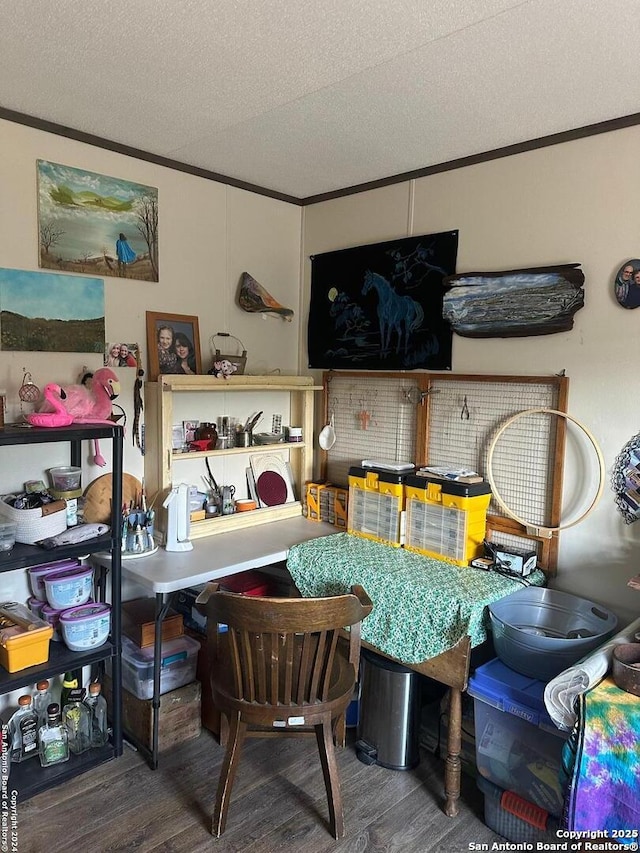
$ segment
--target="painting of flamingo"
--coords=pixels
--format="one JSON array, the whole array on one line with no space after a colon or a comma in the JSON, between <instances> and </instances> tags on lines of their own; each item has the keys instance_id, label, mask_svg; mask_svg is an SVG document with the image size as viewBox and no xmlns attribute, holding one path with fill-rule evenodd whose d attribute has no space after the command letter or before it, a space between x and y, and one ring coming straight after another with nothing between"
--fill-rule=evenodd
<instances>
[{"instance_id":1,"label":"painting of flamingo","mask_svg":"<svg viewBox=\"0 0 640 853\"><path fill-rule=\"evenodd\" d=\"M443 315L443 299L448 287L443 282L455 269L459 232L452 231L339 250L312 257L311 293L308 328L309 367L320 369L365 369L370 370L451 369L452 328Z\"/></svg>"}]
</instances>

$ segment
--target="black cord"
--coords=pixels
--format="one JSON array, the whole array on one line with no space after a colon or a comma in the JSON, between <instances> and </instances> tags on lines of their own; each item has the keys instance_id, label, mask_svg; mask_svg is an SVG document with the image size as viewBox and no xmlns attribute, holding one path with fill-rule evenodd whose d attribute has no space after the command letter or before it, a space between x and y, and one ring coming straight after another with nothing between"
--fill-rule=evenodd
<instances>
[{"instance_id":1,"label":"black cord","mask_svg":"<svg viewBox=\"0 0 640 853\"><path fill-rule=\"evenodd\" d=\"M483 543L486 552L489 556L492 562L486 571L494 572L508 578L516 581L527 587L532 586L531 582L521 575L511 570L510 565L498 556L498 546L491 542L485 539Z\"/></svg>"}]
</instances>

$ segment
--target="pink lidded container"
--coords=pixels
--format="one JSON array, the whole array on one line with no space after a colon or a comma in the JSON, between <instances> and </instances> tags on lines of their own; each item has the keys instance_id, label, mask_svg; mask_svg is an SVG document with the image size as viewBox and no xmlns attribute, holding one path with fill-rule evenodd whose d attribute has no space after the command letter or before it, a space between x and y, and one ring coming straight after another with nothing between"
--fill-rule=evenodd
<instances>
[{"instance_id":1,"label":"pink lidded container","mask_svg":"<svg viewBox=\"0 0 640 853\"><path fill-rule=\"evenodd\" d=\"M46 593L44 583L44 577L53 572L66 570L76 568L81 565L78 558L61 560L32 567L28 569L31 590L34 597L46 602Z\"/></svg>"}]
</instances>

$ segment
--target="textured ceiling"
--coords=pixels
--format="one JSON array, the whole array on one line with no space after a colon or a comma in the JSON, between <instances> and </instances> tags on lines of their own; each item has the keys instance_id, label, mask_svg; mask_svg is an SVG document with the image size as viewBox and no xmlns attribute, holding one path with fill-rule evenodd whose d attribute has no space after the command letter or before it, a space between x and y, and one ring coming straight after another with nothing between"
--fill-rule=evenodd
<instances>
[{"instance_id":1,"label":"textured ceiling","mask_svg":"<svg viewBox=\"0 0 640 853\"><path fill-rule=\"evenodd\" d=\"M639 112L640 108L640 0L320 0L117 0L0 0L0 106L296 198L305 198Z\"/></svg>"}]
</instances>

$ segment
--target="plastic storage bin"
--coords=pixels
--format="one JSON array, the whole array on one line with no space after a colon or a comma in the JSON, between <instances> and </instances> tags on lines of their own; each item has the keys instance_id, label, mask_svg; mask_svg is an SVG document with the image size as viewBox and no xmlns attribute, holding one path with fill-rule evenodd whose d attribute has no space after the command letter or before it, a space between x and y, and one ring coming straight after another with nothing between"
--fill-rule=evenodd
<instances>
[{"instance_id":1,"label":"plastic storage bin","mask_svg":"<svg viewBox=\"0 0 640 853\"><path fill-rule=\"evenodd\" d=\"M0 663L8 672L13 673L48 661L50 640L53 633L53 628L43 620L38 618L24 605L11 603L2 605L14 611L18 619L28 621L33 627L29 630L21 627L16 623L0 629Z\"/></svg>"},{"instance_id":2,"label":"plastic storage bin","mask_svg":"<svg viewBox=\"0 0 640 853\"><path fill-rule=\"evenodd\" d=\"M491 498L491 490L488 482L470 484L439 480L409 474L405 479L406 522L405 548L460 565L468 565L470 561L483 553L483 542L486 530L486 514Z\"/></svg>"},{"instance_id":3,"label":"plastic storage bin","mask_svg":"<svg viewBox=\"0 0 640 853\"><path fill-rule=\"evenodd\" d=\"M198 652L200 645L197 640L185 635L176 639L162 643L160 686L160 693L163 694L176 689L195 680ZM126 637L122 637L122 682L125 689L141 699L149 699L153 697L153 681L154 647L141 649Z\"/></svg>"},{"instance_id":4,"label":"plastic storage bin","mask_svg":"<svg viewBox=\"0 0 640 853\"><path fill-rule=\"evenodd\" d=\"M597 604L574 595L546 588L528 587L517 591L489 605L489 610L495 650L499 658L511 668L533 678L549 681L603 643L613 633L618 623L614 614Z\"/></svg>"},{"instance_id":5,"label":"plastic storage bin","mask_svg":"<svg viewBox=\"0 0 640 853\"><path fill-rule=\"evenodd\" d=\"M44 581L45 575L58 571L80 567L80 560L72 558L39 565L28 569L30 587L34 598L46 602L46 591Z\"/></svg>"},{"instance_id":6,"label":"plastic storage bin","mask_svg":"<svg viewBox=\"0 0 640 853\"><path fill-rule=\"evenodd\" d=\"M69 648L74 651L83 651L101 646L106 642L109 634L111 621L111 609L108 604L100 603L86 603L77 607L64 610L59 616L59 627L64 641Z\"/></svg>"},{"instance_id":7,"label":"plastic storage bin","mask_svg":"<svg viewBox=\"0 0 640 853\"><path fill-rule=\"evenodd\" d=\"M82 565L77 567L49 573L44 576L44 582L47 601L52 608L62 610L87 603L91 597L94 571L92 566Z\"/></svg>"},{"instance_id":8,"label":"plastic storage bin","mask_svg":"<svg viewBox=\"0 0 640 853\"><path fill-rule=\"evenodd\" d=\"M320 522L326 522L346 530L347 524L348 490L329 483L308 483L306 489L306 515L309 520Z\"/></svg>"},{"instance_id":9,"label":"plastic storage bin","mask_svg":"<svg viewBox=\"0 0 640 853\"><path fill-rule=\"evenodd\" d=\"M553 842L551 849L559 849L556 831L559 827L559 821L542 808L509 791L505 791L480 775L477 779L477 786L484 795L484 822L492 830L509 841L534 843L539 842Z\"/></svg>"},{"instance_id":10,"label":"plastic storage bin","mask_svg":"<svg viewBox=\"0 0 640 853\"><path fill-rule=\"evenodd\" d=\"M499 787L513 792L555 815L561 815L564 795L561 779L562 749L567 735L556 728L545 709L543 696L545 683L516 672L496 658L477 668L469 680L468 692L474 699L476 762L478 773Z\"/></svg>"},{"instance_id":11,"label":"plastic storage bin","mask_svg":"<svg viewBox=\"0 0 640 853\"><path fill-rule=\"evenodd\" d=\"M404 508L404 475L379 469L351 466L348 477L349 486L347 532L397 547L402 544L402 515Z\"/></svg>"}]
</instances>

